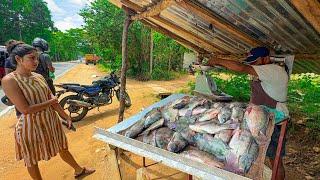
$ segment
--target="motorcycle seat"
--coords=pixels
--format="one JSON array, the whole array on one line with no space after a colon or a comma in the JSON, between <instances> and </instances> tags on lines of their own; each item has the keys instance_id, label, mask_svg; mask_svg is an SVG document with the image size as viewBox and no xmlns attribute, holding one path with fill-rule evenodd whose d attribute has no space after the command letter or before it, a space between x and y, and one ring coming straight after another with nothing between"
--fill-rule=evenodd
<instances>
[{"instance_id":1,"label":"motorcycle seat","mask_svg":"<svg viewBox=\"0 0 320 180\"><path fill-rule=\"evenodd\" d=\"M72 86L68 86L67 89L71 91L78 92L79 92L83 91L87 88L79 86L75 86L71 85Z\"/></svg>"},{"instance_id":2,"label":"motorcycle seat","mask_svg":"<svg viewBox=\"0 0 320 180\"><path fill-rule=\"evenodd\" d=\"M96 87L96 85L81 85L81 87L88 88Z\"/></svg>"}]
</instances>

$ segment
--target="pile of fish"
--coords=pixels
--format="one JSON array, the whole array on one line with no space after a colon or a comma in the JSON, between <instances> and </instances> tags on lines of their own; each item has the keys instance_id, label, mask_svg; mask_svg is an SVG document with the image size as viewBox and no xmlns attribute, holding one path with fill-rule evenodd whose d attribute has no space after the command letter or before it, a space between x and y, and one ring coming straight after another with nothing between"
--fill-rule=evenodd
<instances>
[{"instance_id":1,"label":"pile of fish","mask_svg":"<svg viewBox=\"0 0 320 180\"><path fill-rule=\"evenodd\" d=\"M268 113L261 107L239 102L224 103L222 102L213 102L203 98L192 96L185 96L172 102L165 106L153 109L145 115L145 116L123 132L126 137L133 138L143 142L172 152L179 153L183 156L213 166L225 169L239 174L243 174L247 173L258 154L259 144L265 143L267 139L265 135L268 121Z\"/></svg>"}]
</instances>

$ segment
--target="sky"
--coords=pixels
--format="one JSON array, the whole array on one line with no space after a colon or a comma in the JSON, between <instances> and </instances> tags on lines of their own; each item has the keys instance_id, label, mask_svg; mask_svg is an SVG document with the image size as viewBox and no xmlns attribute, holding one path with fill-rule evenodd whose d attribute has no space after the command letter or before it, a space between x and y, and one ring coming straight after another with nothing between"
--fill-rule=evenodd
<instances>
[{"instance_id":1,"label":"sky","mask_svg":"<svg viewBox=\"0 0 320 180\"><path fill-rule=\"evenodd\" d=\"M48 5L49 10L51 11L52 19L54 22L55 27L62 31L65 31L72 28L79 28L84 24L83 19L78 13L81 11L79 10L83 8L88 4L94 0L44 0Z\"/></svg>"}]
</instances>

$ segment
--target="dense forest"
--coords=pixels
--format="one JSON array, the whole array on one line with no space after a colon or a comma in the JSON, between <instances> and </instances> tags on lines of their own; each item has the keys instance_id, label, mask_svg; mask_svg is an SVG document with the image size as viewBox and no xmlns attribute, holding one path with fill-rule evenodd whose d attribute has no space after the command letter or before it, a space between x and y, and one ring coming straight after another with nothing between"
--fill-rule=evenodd
<instances>
[{"instance_id":1,"label":"dense forest","mask_svg":"<svg viewBox=\"0 0 320 180\"><path fill-rule=\"evenodd\" d=\"M54 61L67 61L77 59L88 53L94 53L102 57L101 64L104 68L113 69L118 69L121 64L121 40L124 17L123 11L105 0L96 0L88 6L81 10L80 14L83 18L85 23L84 28L70 29L65 32L63 32L54 27L50 12L46 3L42 0L3 0L0 6L0 44L4 45L7 40L12 39L21 40L30 44L35 37L41 37L49 42L50 50L49 52ZM134 76L141 80L154 79L170 79L174 77L174 71L178 72L182 69L183 54L188 50L169 38L150 29L139 22L134 22L130 28L129 41L129 56L130 66L128 71L129 75ZM151 54L151 42L153 50ZM152 66L149 65L152 58Z\"/></svg>"}]
</instances>

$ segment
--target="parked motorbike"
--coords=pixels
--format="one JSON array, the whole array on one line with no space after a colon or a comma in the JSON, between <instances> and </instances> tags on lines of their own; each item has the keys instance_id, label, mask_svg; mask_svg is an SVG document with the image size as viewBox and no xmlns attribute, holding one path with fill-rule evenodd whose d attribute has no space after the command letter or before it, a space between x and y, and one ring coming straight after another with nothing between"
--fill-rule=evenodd
<instances>
[{"instance_id":1,"label":"parked motorbike","mask_svg":"<svg viewBox=\"0 0 320 180\"><path fill-rule=\"evenodd\" d=\"M81 120L85 117L89 110L98 107L111 104L113 101L114 94L119 101L120 99L120 81L117 75L116 75L114 71L107 76L99 80L92 82L92 85L83 85L71 83L67 83L55 85L55 86L64 89L56 92L58 97L67 92L71 92L76 94L69 95L65 97L59 102L63 109L68 111L71 118L74 123ZM126 90L124 94L125 102L125 106L130 108L131 104L131 100Z\"/></svg>"}]
</instances>

